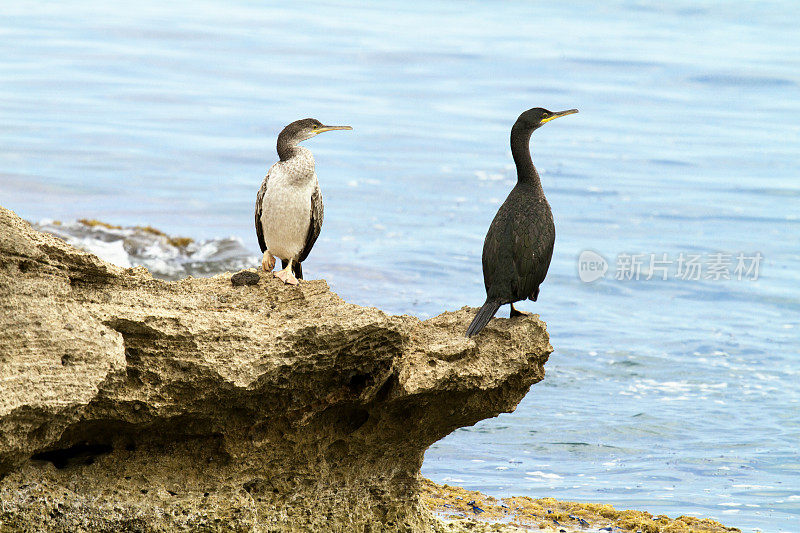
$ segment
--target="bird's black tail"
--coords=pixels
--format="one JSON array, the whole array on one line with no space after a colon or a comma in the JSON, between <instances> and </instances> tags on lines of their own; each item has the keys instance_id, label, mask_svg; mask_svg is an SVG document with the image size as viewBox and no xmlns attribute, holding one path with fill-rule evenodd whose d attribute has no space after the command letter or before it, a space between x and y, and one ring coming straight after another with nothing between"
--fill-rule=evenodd
<instances>
[{"instance_id":1,"label":"bird's black tail","mask_svg":"<svg viewBox=\"0 0 800 533\"><path fill-rule=\"evenodd\" d=\"M501 304L500 301L487 300L478 312L468 328L466 335L468 337L472 337L481 331L496 313Z\"/></svg>"}]
</instances>

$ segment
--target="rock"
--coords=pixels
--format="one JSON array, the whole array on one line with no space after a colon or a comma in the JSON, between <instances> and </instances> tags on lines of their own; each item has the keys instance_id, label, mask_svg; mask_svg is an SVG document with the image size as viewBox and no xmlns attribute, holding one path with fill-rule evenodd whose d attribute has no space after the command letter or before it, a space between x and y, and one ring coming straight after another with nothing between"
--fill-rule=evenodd
<instances>
[{"instance_id":1,"label":"rock","mask_svg":"<svg viewBox=\"0 0 800 533\"><path fill-rule=\"evenodd\" d=\"M231 276L231 282L233 286L255 285L259 282L260 278L258 273L253 270L243 270Z\"/></svg>"},{"instance_id":2,"label":"rock","mask_svg":"<svg viewBox=\"0 0 800 533\"><path fill-rule=\"evenodd\" d=\"M544 324L536 317L493 320L483 333L470 341L462 336L476 310L465 308L424 321L345 303L322 281L304 281L294 288L266 276L253 286L232 287L229 274L170 282L153 279L144 268L121 269L72 247L53 236L37 232L11 212L0 207L0 530L21 531L426 531L443 527L420 505L420 469L426 448L454 430L514 409L531 385L543 379L545 362L552 351Z\"/></svg>"},{"instance_id":3,"label":"rock","mask_svg":"<svg viewBox=\"0 0 800 533\"><path fill-rule=\"evenodd\" d=\"M620 533L640 531L652 532L693 533L741 533L740 529L725 526L714 520L689 516L680 516L672 520L664 515L654 516L647 512L632 510L618 510L607 504L561 501L551 498L509 497L501 500L481 493L447 485L441 486L423 478L422 482L423 500L426 506L441 514L462 517L463 529L471 532L518 533L536 531L540 533L554 533L562 531L573 533L586 532L588 528L593 532L616 531ZM481 509L480 522L473 519L477 508ZM509 525L517 524L521 529ZM480 528L488 523L488 528Z\"/></svg>"}]
</instances>

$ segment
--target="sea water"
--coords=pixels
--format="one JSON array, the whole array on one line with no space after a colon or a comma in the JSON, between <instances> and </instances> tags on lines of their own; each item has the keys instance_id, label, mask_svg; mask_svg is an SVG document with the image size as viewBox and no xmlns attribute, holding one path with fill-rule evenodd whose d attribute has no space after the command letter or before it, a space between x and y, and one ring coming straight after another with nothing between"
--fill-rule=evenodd
<instances>
[{"instance_id":1,"label":"sea water","mask_svg":"<svg viewBox=\"0 0 800 533\"><path fill-rule=\"evenodd\" d=\"M324 228L303 272L326 280L346 300L423 318L465 305L480 306L484 297L480 261L483 235L516 177L508 145L509 129L520 112L533 106L581 111L548 124L534 134L532 148L558 226L554 258L538 302L519 305L543 316L554 347L544 382L535 385L516 411L457 431L428 450L422 472L433 479L491 493L602 502L659 513L710 516L747 531L800 531L800 164L800 12L794 2L628 1L571 3L392 1L364 5L358 2L68 2L6 2L0 15L0 204L120 262L143 262L164 278L256 265L259 253L253 229L253 203L263 175L276 158L275 137L284 125L303 116L355 128L310 139L326 204ZM114 230L87 232L69 222L86 217L124 226L153 226L171 235L196 239L189 251L114 245Z\"/></svg>"}]
</instances>

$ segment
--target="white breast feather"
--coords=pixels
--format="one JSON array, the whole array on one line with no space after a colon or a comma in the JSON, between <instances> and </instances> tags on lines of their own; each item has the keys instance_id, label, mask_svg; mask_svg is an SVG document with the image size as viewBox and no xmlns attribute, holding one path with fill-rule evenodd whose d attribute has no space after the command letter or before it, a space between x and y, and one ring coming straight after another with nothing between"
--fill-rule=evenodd
<instances>
[{"instance_id":1,"label":"white breast feather","mask_svg":"<svg viewBox=\"0 0 800 533\"><path fill-rule=\"evenodd\" d=\"M285 162L278 162L270 169L268 186L263 199L261 221L264 232L264 237L269 253L283 260L297 259L305 244L310 224L311 210L311 197L318 183L314 168L314 162L309 151L310 161L305 160L299 165L294 160L290 173Z\"/></svg>"}]
</instances>

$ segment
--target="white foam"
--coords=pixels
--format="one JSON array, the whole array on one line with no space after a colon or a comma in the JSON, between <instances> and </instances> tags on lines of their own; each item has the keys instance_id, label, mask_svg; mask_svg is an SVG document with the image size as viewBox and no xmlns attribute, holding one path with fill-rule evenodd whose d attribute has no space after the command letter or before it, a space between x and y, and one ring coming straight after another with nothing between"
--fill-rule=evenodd
<instances>
[{"instance_id":1,"label":"white foam","mask_svg":"<svg viewBox=\"0 0 800 533\"><path fill-rule=\"evenodd\" d=\"M128 254L124 248L123 240L109 242L105 242L101 240L92 238L86 238L84 239L76 239L70 243L81 249L88 251L96 255L103 260L123 268L129 268L132 266Z\"/></svg>"},{"instance_id":2,"label":"white foam","mask_svg":"<svg viewBox=\"0 0 800 533\"><path fill-rule=\"evenodd\" d=\"M562 479L562 476L554 473L547 473L540 471L532 471L530 472L526 472L526 475L533 477L525 479L534 480L534 478L549 479Z\"/></svg>"},{"instance_id":3,"label":"white foam","mask_svg":"<svg viewBox=\"0 0 800 533\"><path fill-rule=\"evenodd\" d=\"M227 271L238 270L258 264L258 258L251 255L238 238L230 237L189 243L184 246L179 246L165 235L142 228L135 227L119 228L73 221L58 224L50 220L43 220L33 226L37 229L54 234L76 247L96 255L105 261L124 268L139 265L146 267L154 276L167 279L176 279L192 275L212 275Z\"/></svg>"}]
</instances>

